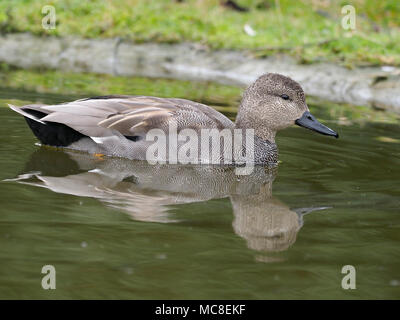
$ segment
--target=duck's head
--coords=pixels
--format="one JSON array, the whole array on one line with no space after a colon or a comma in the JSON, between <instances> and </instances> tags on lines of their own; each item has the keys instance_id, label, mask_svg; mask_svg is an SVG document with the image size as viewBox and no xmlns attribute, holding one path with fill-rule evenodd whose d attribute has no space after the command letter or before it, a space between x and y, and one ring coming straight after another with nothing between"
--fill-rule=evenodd
<instances>
[{"instance_id":1,"label":"duck's head","mask_svg":"<svg viewBox=\"0 0 400 320\"><path fill-rule=\"evenodd\" d=\"M293 80L280 74L271 73L267 73L258 78L255 82L246 89L240 106L236 122L237 127L248 128L254 128L255 134L264 140L268 140L274 142L276 132L295 124L317 132L321 134L333 136L338 138L338 134L331 129L317 121L315 117L310 112L305 100L305 95L303 90L299 84Z\"/></svg>"}]
</instances>

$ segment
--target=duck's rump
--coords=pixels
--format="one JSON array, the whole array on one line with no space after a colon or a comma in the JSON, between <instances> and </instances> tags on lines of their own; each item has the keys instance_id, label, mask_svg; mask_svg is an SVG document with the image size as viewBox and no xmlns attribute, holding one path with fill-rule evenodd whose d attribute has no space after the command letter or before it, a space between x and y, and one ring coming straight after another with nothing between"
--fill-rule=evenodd
<instances>
[{"instance_id":1,"label":"duck's rump","mask_svg":"<svg viewBox=\"0 0 400 320\"><path fill-rule=\"evenodd\" d=\"M42 144L51 146L62 147L67 147L77 141L88 136L86 136L66 125L61 123L49 122L44 124L26 116L24 117L28 125L34 134ZM40 119L46 116L46 114L38 111L27 109L26 112L39 119Z\"/></svg>"}]
</instances>

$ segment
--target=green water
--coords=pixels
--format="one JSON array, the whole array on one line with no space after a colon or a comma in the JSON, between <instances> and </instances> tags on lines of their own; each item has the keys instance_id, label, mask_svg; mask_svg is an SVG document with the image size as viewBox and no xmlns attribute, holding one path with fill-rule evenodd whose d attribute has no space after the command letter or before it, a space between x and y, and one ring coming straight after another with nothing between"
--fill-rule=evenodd
<instances>
[{"instance_id":1,"label":"green water","mask_svg":"<svg viewBox=\"0 0 400 320\"><path fill-rule=\"evenodd\" d=\"M75 298L148 299L315 299L400 298L400 251L399 246L400 208L400 125L391 123L359 122L340 124L322 108L314 107L311 112L341 134L338 141L300 128L290 128L278 134L281 163L276 173L258 167L251 176L238 179L228 170L188 167L156 167L121 159L109 159L39 147L23 119L2 105L0 109L0 202L0 298L48 299ZM20 105L29 101L59 102L69 96L53 96L3 90L0 97ZM43 265L53 265L56 270L56 290L44 290L41 285ZM356 270L356 290L344 290L341 285L343 265L353 265Z\"/></svg>"}]
</instances>

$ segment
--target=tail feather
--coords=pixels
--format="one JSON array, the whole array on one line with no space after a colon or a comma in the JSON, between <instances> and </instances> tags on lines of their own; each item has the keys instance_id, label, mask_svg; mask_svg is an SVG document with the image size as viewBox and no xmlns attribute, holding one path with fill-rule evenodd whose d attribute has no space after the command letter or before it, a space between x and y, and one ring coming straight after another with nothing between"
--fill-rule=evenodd
<instances>
[{"instance_id":1,"label":"tail feather","mask_svg":"<svg viewBox=\"0 0 400 320\"><path fill-rule=\"evenodd\" d=\"M23 109L20 107L15 106L11 104L8 104L9 107L14 111L22 115L26 118L28 118L32 120L36 121L44 125L45 125L45 122L41 121L40 118L39 118L33 114L27 112Z\"/></svg>"}]
</instances>

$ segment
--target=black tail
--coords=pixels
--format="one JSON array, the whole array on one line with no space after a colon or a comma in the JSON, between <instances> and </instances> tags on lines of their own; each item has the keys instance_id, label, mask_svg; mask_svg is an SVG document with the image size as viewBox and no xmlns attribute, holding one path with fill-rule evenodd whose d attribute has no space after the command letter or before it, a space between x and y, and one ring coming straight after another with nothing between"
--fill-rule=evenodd
<instances>
[{"instance_id":1,"label":"black tail","mask_svg":"<svg viewBox=\"0 0 400 320\"><path fill-rule=\"evenodd\" d=\"M42 123L34 120L25 116L25 120L34 134L40 141L43 144L53 146L61 147L65 147L79 140L86 136L73 129L61 123L49 122ZM39 119L43 118L47 114L34 110L28 109L24 109L25 112Z\"/></svg>"}]
</instances>

